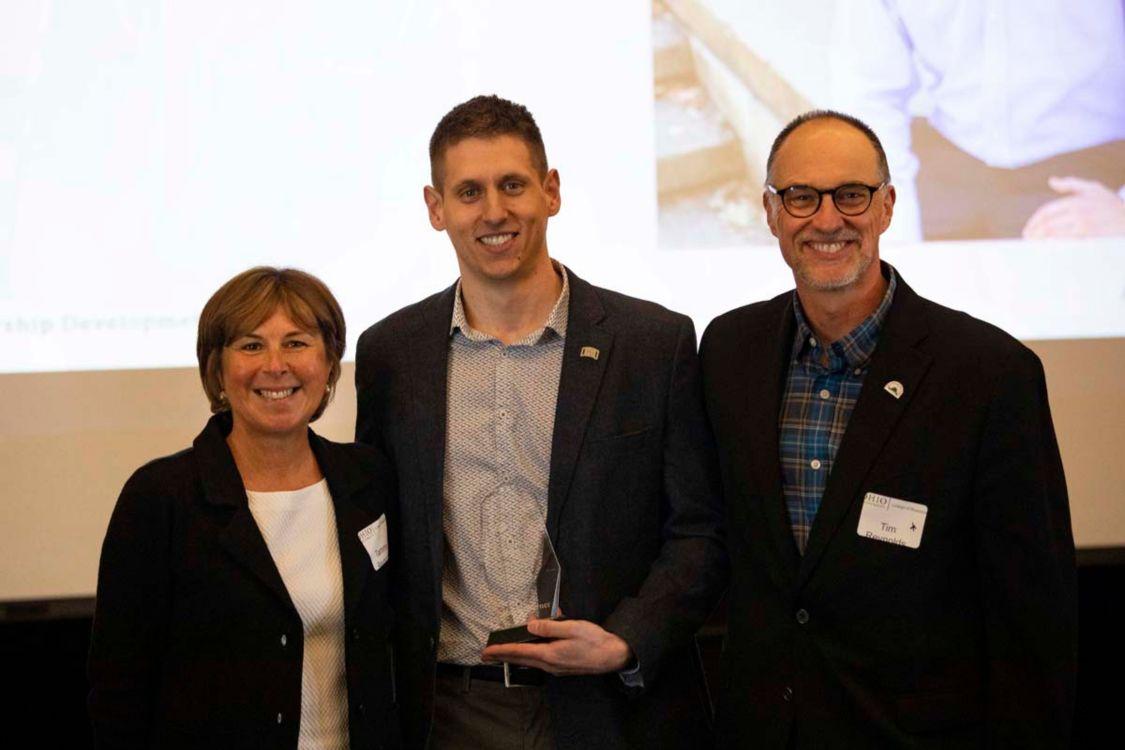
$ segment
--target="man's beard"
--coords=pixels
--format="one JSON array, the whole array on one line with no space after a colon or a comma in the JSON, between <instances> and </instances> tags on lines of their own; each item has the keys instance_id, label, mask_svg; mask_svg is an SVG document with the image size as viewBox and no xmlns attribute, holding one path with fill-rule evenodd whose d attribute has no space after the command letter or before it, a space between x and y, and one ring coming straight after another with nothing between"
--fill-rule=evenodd
<instances>
[{"instance_id":1,"label":"man's beard","mask_svg":"<svg viewBox=\"0 0 1125 750\"><path fill-rule=\"evenodd\" d=\"M804 257L799 255L795 257L796 264L794 270L797 278L805 288L817 291L836 291L852 287L870 267L874 259L874 254L866 255L861 252L862 238L853 232L847 231L838 235L822 237L809 237L798 239L797 246L807 242L831 243L836 242L853 242L857 245L855 263L841 276L826 278L822 274L818 274L814 264L806 262Z\"/></svg>"},{"instance_id":2,"label":"man's beard","mask_svg":"<svg viewBox=\"0 0 1125 750\"><path fill-rule=\"evenodd\" d=\"M853 286L864 274L870 267L874 259L870 256L860 255L855 265L844 275L832 278L818 278L816 274L811 271L806 264L800 263L797 268L797 277L806 288L817 291L836 291Z\"/></svg>"}]
</instances>

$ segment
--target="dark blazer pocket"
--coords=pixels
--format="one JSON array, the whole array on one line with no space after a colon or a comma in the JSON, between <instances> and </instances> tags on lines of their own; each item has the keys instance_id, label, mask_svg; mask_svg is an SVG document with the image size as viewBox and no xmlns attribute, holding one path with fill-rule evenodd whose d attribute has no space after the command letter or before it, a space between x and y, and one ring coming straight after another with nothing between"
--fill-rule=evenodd
<instances>
[{"instance_id":1,"label":"dark blazer pocket","mask_svg":"<svg viewBox=\"0 0 1125 750\"><path fill-rule=\"evenodd\" d=\"M961 729L981 724L984 717L984 700L981 692L970 689L944 688L940 689L897 693L892 700L896 717L901 727L907 732L923 734Z\"/></svg>"},{"instance_id":2,"label":"dark blazer pocket","mask_svg":"<svg viewBox=\"0 0 1125 750\"><path fill-rule=\"evenodd\" d=\"M207 726L206 722L199 724L168 724L156 727L153 746L175 750L212 750L216 748L229 748L233 750L246 750L262 747L263 741L260 733L246 728L224 728Z\"/></svg>"},{"instance_id":3,"label":"dark blazer pocket","mask_svg":"<svg viewBox=\"0 0 1125 750\"><path fill-rule=\"evenodd\" d=\"M613 448L619 446L624 446L642 442L642 440L654 432L655 427L649 426L633 429L629 429L621 432L608 435L601 435L591 436L587 441L587 445L597 445L602 448Z\"/></svg>"}]
</instances>

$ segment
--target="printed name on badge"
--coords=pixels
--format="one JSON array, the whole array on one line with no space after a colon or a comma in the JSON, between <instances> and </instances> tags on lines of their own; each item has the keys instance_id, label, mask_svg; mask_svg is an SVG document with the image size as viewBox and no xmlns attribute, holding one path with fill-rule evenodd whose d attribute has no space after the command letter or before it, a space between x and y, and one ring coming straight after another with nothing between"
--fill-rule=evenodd
<instances>
[{"instance_id":1,"label":"printed name on badge","mask_svg":"<svg viewBox=\"0 0 1125 750\"><path fill-rule=\"evenodd\" d=\"M375 570L379 570L387 561L389 557L387 526L385 514L379 517L376 521L359 531L358 536L362 544L367 551Z\"/></svg>"},{"instance_id":2,"label":"printed name on badge","mask_svg":"<svg viewBox=\"0 0 1125 750\"><path fill-rule=\"evenodd\" d=\"M857 532L859 536L916 549L920 546L925 521L928 510L926 505L869 492L864 497Z\"/></svg>"}]
</instances>

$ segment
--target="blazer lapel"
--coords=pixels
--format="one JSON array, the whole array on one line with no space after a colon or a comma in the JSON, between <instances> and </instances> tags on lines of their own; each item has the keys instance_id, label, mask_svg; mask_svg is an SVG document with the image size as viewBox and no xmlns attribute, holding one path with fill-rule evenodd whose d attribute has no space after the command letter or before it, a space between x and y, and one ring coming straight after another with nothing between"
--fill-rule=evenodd
<instances>
[{"instance_id":1,"label":"blazer lapel","mask_svg":"<svg viewBox=\"0 0 1125 750\"><path fill-rule=\"evenodd\" d=\"M557 400L551 450L547 520L548 533L557 546L559 521L569 493L569 489L588 423L608 362L612 354L613 334L599 325L606 314L595 290L567 269L570 288L570 297L567 328ZM583 347L593 347L598 350L597 358L582 355Z\"/></svg>"},{"instance_id":2,"label":"blazer lapel","mask_svg":"<svg viewBox=\"0 0 1125 750\"><path fill-rule=\"evenodd\" d=\"M932 358L914 347L927 333L924 317L915 312L917 296L899 277L896 292L868 372L843 438L816 517L811 530L808 546L801 565L798 587L806 582L858 496L861 485L899 420L910 404L932 362ZM897 380L903 387L898 399L885 390L884 385ZM844 533L855 533L847 528Z\"/></svg>"},{"instance_id":3,"label":"blazer lapel","mask_svg":"<svg viewBox=\"0 0 1125 750\"><path fill-rule=\"evenodd\" d=\"M375 516L363 509L348 498L337 499L333 489L333 501L335 508L339 542L339 547L344 587L345 613L350 615L360 599L368 577L372 568L372 563L358 536L360 531L375 521Z\"/></svg>"},{"instance_id":4,"label":"blazer lapel","mask_svg":"<svg viewBox=\"0 0 1125 750\"><path fill-rule=\"evenodd\" d=\"M361 530L376 520L376 513L352 501L356 492L371 481L361 466L342 460L335 449L310 430L309 435L310 443L322 472L327 480L332 498L335 514L344 593L344 608L346 617L351 614L360 599L372 567L370 559L358 536Z\"/></svg>"},{"instance_id":5,"label":"blazer lapel","mask_svg":"<svg viewBox=\"0 0 1125 750\"><path fill-rule=\"evenodd\" d=\"M773 318L763 340L769 343L764 352L766 362L755 363L749 353L763 350L757 331L744 343L748 368L746 382L747 433L742 444L748 454L744 459L756 478L754 486L762 489L761 504L784 578L776 582L788 587L799 564L799 557L782 488L782 477L780 467L778 421L796 327L790 293L778 316Z\"/></svg>"},{"instance_id":6,"label":"blazer lapel","mask_svg":"<svg viewBox=\"0 0 1125 750\"><path fill-rule=\"evenodd\" d=\"M444 543L442 528L444 465L446 438L449 337L456 288L456 283L442 294L436 296L418 311L409 340L401 342L408 353L414 406L412 424L416 440L416 453L425 502L436 611L441 612L441 582Z\"/></svg>"},{"instance_id":7,"label":"blazer lapel","mask_svg":"<svg viewBox=\"0 0 1125 750\"><path fill-rule=\"evenodd\" d=\"M228 554L257 578L282 601L293 607L291 599L249 508L243 482L225 440L230 428L230 414L219 414L212 417L207 426L194 442L194 448L197 455L200 479L206 500L210 504L230 509L230 518L219 534L219 542Z\"/></svg>"}]
</instances>

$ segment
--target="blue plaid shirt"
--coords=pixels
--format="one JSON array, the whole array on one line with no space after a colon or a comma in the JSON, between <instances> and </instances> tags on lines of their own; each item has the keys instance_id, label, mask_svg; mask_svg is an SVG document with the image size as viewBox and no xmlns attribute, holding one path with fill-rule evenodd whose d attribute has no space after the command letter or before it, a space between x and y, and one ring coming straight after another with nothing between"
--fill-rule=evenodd
<instances>
[{"instance_id":1,"label":"blue plaid shirt","mask_svg":"<svg viewBox=\"0 0 1125 750\"><path fill-rule=\"evenodd\" d=\"M841 441L858 396L896 287L895 271L888 266L889 282L885 295L874 312L844 337L825 348L806 323L796 291L794 297L796 330L785 390L779 416L779 446L783 491L795 540L802 555ZM827 365L821 364L827 354Z\"/></svg>"}]
</instances>

